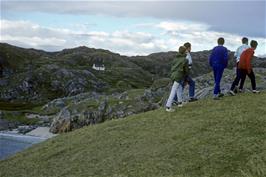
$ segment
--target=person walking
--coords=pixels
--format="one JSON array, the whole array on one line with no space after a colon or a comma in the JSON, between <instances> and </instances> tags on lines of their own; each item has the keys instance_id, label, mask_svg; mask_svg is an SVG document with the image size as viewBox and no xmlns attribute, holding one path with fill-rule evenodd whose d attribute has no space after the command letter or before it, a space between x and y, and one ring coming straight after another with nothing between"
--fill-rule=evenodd
<instances>
[{"instance_id":1,"label":"person walking","mask_svg":"<svg viewBox=\"0 0 266 177\"><path fill-rule=\"evenodd\" d=\"M184 45L186 48L186 58L188 61L189 69L189 73L186 79L185 80L189 86L189 102L197 101L199 99L195 98L195 82L192 78L191 75L192 65L193 63L192 58L190 53L191 51L191 44L188 42L187 41Z\"/></svg>"},{"instance_id":2,"label":"person walking","mask_svg":"<svg viewBox=\"0 0 266 177\"><path fill-rule=\"evenodd\" d=\"M191 51L191 43L187 42L185 44L184 42L184 47L186 47L186 59L188 60L189 70L189 74L185 80L183 86L183 90L188 83L189 87L189 100L187 101L191 102L199 100L195 97L195 82L192 78L191 76L192 64L193 63L192 58L190 53ZM178 100L176 95L174 98L173 104L179 105L178 104Z\"/></svg>"},{"instance_id":3,"label":"person walking","mask_svg":"<svg viewBox=\"0 0 266 177\"><path fill-rule=\"evenodd\" d=\"M257 41L253 40L249 43L251 47L247 49L241 54L240 59L238 66L240 75L241 82L240 83L239 89L242 90L243 88L246 77L247 76L249 77L251 81L252 91L254 93L259 93L259 92L256 88L256 84L255 75L253 71L251 62L253 58L254 54L258 44ZM239 78L236 78L232 85L231 90L229 91L231 91L235 88L236 84L234 84L239 82Z\"/></svg>"},{"instance_id":4,"label":"person walking","mask_svg":"<svg viewBox=\"0 0 266 177\"><path fill-rule=\"evenodd\" d=\"M225 95L222 93L221 94L220 84L224 70L227 66L228 62L228 52L227 48L223 46L225 41L224 40L222 37L217 40L218 44L218 46L214 47L211 54L209 58L209 64L212 68L214 76L214 80L215 82L213 94L213 99L218 100L221 97Z\"/></svg>"},{"instance_id":5,"label":"person walking","mask_svg":"<svg viewBox=\"0 0 266 177\"><path fill-rule=\"evenodd\" d=\"M171 70L171 78L173 82L173 86L172 86L170 94L166 104L166 110L167 112L171 112L175 111L172 107L173 100L176 94L178 98L178 107L182 107L183 105L183 85L185 80L188 75L189 69L188 61L186 58L186 49L184 46L180 46L179 49L179 51L176 58L173 63Z\"/></svg>"},{"instance_id":6,"label":"person walking","mask_svg":"<svg viewBox=\"0 0 266 177\"><path fill-rule=\"evenodd\" d=\"M242 89L238 89L237 88L239 84L240 79L241 81L240 70L238 66L240 59L240 57L243 52L244 51L249 48L250 48L248 44L248 38L244 37L242 39L242 45L238 47L234 55L236 60L236 79L235 77L234 81L231 86L229 93L233 96L234 96L236 92L237 94L237 90L240 92L242 92Z\"/></svg>"}]
</instances>

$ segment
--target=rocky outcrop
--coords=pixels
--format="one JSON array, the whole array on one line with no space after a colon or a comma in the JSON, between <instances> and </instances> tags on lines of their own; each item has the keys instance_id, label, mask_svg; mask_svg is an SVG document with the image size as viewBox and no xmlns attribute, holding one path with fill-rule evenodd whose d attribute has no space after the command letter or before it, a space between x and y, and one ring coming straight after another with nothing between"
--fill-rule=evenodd
<instances>
[{"instance_id":1,"label":"rocky outcrop","mask_svg":"<svg viewBox=\"0 0 266 177\"><path fill-rule=\"evenodd\" d=\"M6 120L4 117L4 113L1 111L0 112L0 131L13 129L17 127L19 124L18 122Z\"/></svg>"},{"instance_id":2,"label":"rocky outcrop","mask_svg":"<svg viewBox=\"0 0 266 177\"><path fill-rule=\"evenodd\" d=\"M6 44L0 43L0 100L12 102L25 102L37 105L41 105L45 104L40 111L40 114L35 112L21 112L28 119L38 119L36 124L46 126L52 125L50 131L55 133L62 132L66 132L87 125L97 124L109 120L119 118L123 118L129 115L156 109L160 106L164 106L169 94L172 83L169 77L171 67L171 63L176 56L176 52L166 52L156 53L146 56L127 57L104 50L98 49L92 49L85 47L80 47L72 49L67 49L60 52L48 52L31 49L24 49ZM204 98L212 95L213 85L213 78L210 67L208 65L208 58L210 51L192 52L193 63L192 75L196 83L196 96L199 98ZM266 60L258 59L254 59L254 66L261 68L255 70L259 89L266 88L265 67ZM230 52L229 69L225 71L223 79L221 84L221 88L224 93L228 92L234 76L233 65L233 52ZM105 66L105 71L96 71L91 67L100 60ZM188 99L188 90L186 86L185 93L185 99ZM5 120L2 124L8 127Z\"/></svg>"},{"instance_id":3,"label":"rocky outcrop","mask_svg":"<svg viewBox=\"0 0 266 177\"><path fill-rule=\"evenodd\" d=\"M105 95L97 93L86 93L60 99L57 99L49 103L42 108L50 113L53 109L59 111L53 121L50 131L54 133L58 133L70 131L87 125L91 125L103 122L107 120L122 118L134 114L156 109L162 106L164 107L169 95L172 84L171 80L167 78L164 78L155 80L151 87L132 97L132 93L129 91L121 93L114 93L111 95ZM200 99L212 96L213 88L213 74L211 73L194 78L196 85L196 97ZM226 69L221 84L221 91L226 94L229 90L234 77L234 70L230 70ZM263 89L266 89L266 69L258 68L255 71L259 81L257 85ZM188 101L188 88L185 86L184 99ZM246 91L249 91L249 82L247 79Z\"/></svg>"},{"instance_id":4,"label":"rocky outcrop","mask_svg":"<svg viewBox=\"0 0 266 177\"><path fill-rule=\"evenodd\" d=\"M50 129L50 132L54 133L58 133L67 132L71 130L71 116L70 112L67 108L63 108L65 109L62 109L56 118L54 119Z\"/></svg>"},{"instance_id":5,"label":"rocky outcrop","mask_svg":"<svg viewBox=\"0 0 266 177\"><path fill-rule=\"evenodd\" d=\"M43 109L48 110L54 110L56 109L60 111L53 120L50 130L53 133L58 133L67 132L71 130L79 128L83 126L97 124L112 119L123 118L130 115L155 109L157 109L159 106L146 92L141 94L134 97L130 97L132 96L126 92L119 94L105 95L95 94L97 93L92 94L88 93L74 96L70 98L64 98L61 100L59 99L55 100L43 107ZM60 110L58 105L62 106L68 103L69 104Z\"/></svg>"}]
</instances>

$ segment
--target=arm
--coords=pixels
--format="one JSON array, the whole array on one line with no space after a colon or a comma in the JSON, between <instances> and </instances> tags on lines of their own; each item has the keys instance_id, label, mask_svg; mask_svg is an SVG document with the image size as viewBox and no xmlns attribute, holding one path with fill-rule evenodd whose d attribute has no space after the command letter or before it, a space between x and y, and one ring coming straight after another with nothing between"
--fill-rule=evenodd
<instances>
[{"instance_id":1,"label":"arm","mask_svg":"<svg viewBox=\"0 0 266 177\"><path fill-rule=\"evenodd\" d=\"M189 72L189 67L188 60L185 60L183 67L183 71L185 76L188 76Z\"/></svg>"},{"instance_id":2,"label":"arm","mask_svg":"<svg viewBox=\"0 0 266 177\"><path fill-rule=\"evenodd\" d=\"M224 60L224 67L226 68L228 64L228 51L225 47Z\"/></svg>"},{"instance_id":3,"label":"arm","mask_svg":"<svg viewBox=\"0 0 266 177\"><path fill-rule=\"evenodd\" d=\"M254 54L253 50L252 52L249 52L247 56L247 67L248 73L250 73L252 69L251 61Z\"/></svg>"}]
</instances>

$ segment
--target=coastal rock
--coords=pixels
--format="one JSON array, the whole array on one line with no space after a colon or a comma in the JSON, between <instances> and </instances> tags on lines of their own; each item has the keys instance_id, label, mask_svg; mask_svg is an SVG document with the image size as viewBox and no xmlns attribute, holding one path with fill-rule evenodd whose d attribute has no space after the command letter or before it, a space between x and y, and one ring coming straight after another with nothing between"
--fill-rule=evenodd
<instances>
[{"instance_id":1,"label":"coastal rock","mask_svg":"<svg viewBox=\"0 0 266 177\"><path fill-rule=\"evenodd\" d=\"M122 118L134 114L151 110L158 109L160 105L151 101L147 96L140 95L130 99L128 93L124 92L124 93L116 95L107 95L97 96L97 100L93 98L95 97L85 98L78 101L76 97L72 97L71 102L68 106L62 109L58 115L54 119L50 129L51 133L60 133L70 131L73 129L84 127L82 126L92 125L103 122L107 120Z\"/></svg>"},{"instance_id":2,"label":"coastal rock","mask_svg":"<svg viewBox=\"0 0 266 177\"><path fill-rule=\"evenodd\" d=\"M57 115L55 119L54 119L50 128L50 132L55 133L60 133L67 132L71 130L71 116L70 111L66 108L65 108L62 110L61 111L58 116Z\"/></svg>"},{"instance_id":3,"label":"coastal rock","mask_svg":"<svg viewBox=\"0 0 266 177\"><path fill-rule=\"evenodd\" d=\"M25 134L35 129L36 128L38 127L36 126L18 126L18 133Z\"/></svg>"},{"instance_id":4,"label":"coastal rock","mask_svg":"<svg viewBox=\"0 0 266 177\"><path fill-rule=\"evenodd\" d=\"M9 129L10 128L9 123L7 120L1 119L0 120L0 131Z\"/></svg>"},{"instance_id":5,"label":"coastal rock","mask_svg":"<svg viewBox=\"0 0 266 177\"><path fill-rule=\"evenodd\" d=\"M10 130L16 128L19 124L19 123L12 121L10 121L3 119L0 118L0 131L6 130Z\"/></svg>"}]
</instances>

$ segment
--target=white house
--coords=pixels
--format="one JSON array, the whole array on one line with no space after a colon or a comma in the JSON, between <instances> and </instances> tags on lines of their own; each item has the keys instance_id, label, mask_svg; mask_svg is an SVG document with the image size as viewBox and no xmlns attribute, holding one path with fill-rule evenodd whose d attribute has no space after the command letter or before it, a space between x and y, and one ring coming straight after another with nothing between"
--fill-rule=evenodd
<instances>
[{"instance_id":1,"label":"white house","mask_svg":"<svg viewBox=\"0 0 266 177\"><path fill-rule=\"evenodd\" d=\"M97 64L94 63L92 67L94 69L98 71L104 71L105 69L105 68L104 64L96 63Z\"/></svg>"}]
</instances>

